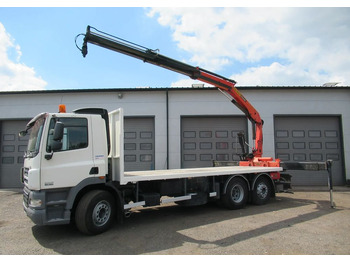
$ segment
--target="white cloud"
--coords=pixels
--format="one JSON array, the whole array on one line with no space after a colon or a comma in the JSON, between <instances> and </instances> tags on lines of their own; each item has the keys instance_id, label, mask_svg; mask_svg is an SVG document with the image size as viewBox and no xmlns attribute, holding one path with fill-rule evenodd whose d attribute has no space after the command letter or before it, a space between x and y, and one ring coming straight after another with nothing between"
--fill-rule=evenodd
<instances>
[{"instance_id":1,"label":"white cloud","mask_svg":"<svg viewBox=\"0 0 350 262\"><path fill-rule=\"evenodd\" d=\"M231 75L240 85L321 85L326 82L333 81L342 82L342 85L350 85L350 8L194 8L154 8L148 11L148 15L155 18L163 26L169 27L172 31L172 36L178 47L190 53L191 57L188 62L215 72L225 69L232 68Z\"/></svg>"},{"instance_id":2,"label":"white cloud","mask_svg":"<svg viewBox=\"0 0 350 262\"><path fill-rule=\"evenodd\" d=\"M40 90L44 89L47 84L42 78L36 75L34 68L31 68L20 62L20 60L22 53L19 45L15 44L15 40L6 31L5 27L0 22L0 91L8 91L31 90ZM15 58L9 57L10 52L15 54Z\"/></svg>"}]
</instances>

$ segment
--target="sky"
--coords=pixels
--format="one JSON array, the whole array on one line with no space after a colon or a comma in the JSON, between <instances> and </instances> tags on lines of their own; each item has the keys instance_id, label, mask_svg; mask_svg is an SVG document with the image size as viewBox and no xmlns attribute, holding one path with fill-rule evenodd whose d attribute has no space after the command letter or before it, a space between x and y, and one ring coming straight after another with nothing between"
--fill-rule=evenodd
<instances>
[{"instance_id":1,"label":"sky","mask_svg":"<svg viewBox=\"0 0 350 262\"><path fill-rule=\"evenodd\" d=\"M350 7L170 7L9 7L2 5L0 0L0 91L45 90L78 89L156 87L188 87L197 82L188 77L94 45L88 44L88 54L84 59L75 44L75 36L86 31L86 26L90 25L102 31L152 49L158 49L161 54L186 63L206 69L236 81L238 86L321 86L328 82L337 82L339 86L350 86ZM77 42L80 48L84 37L78 37Z\"/></svg>"}]
</instances>

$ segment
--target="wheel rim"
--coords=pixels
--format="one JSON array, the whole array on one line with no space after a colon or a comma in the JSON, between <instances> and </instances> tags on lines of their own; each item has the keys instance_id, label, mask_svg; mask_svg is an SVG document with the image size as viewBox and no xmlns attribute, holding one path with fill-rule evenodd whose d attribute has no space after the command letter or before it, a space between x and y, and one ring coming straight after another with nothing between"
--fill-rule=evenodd
<instances>
[{"instance_id":1,"label":"wheel rim","mask_svg":"<svg viewBox=\"0 0 350 262\"><path fill-rule=\"evenodd\" d=\"M265 199L267 197L268 193L268 188L266 184L264 183L259 183L257 187L256 193L257 191L257 196L261 199Z\"/></svg>"},{"instance_id":2,"label":"wheel rim","mask_svg":"<svg viewBox=\"0 0 350 262\"><path fill-rule=\"evenodd\" d=\"M110 217L111 213L111 207L109 203L107 201L103 200L96 205L93 211L92 217L93 219L93 223L97 226L101 226L105 225L108 221Z\"/></svg>"},{"instance_id":3,"label":"wheel rim","mask_svg":"<svg viewBox=\"0 0 350 262\"><path fill-rule=\"evenodd\" d=\"M232 201L236 203L240 203L243 200L244 196L244 190L242 186L240 185L236 185L232 188L231 193L231 197Z\"/></svg>"}]
</instances>

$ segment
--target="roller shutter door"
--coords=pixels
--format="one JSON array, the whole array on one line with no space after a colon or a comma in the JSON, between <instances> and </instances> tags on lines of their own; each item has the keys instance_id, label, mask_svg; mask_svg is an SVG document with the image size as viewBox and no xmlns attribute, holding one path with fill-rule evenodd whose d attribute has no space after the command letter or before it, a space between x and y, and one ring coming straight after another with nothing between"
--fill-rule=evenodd
<instances>
[{"instance_id":1,"label":"roller shutter door","mask_svg":"<svg viewBox=\"0 0 350 262\"><path fill-rule=\"evenodd\" d=\"M275 118L275 147L276 157L284 161L290 161L303 162L307 161L318 162L325 161L328 159L333 159L333 181L334 185L343 185L344 181L342 140L340 124L340 118L336 116L279 116ZM310 186L315 185L319 186L323 185L327 185L327 172L295 171L290 172L293 176L292 181L293 185L305 185Z\"/></svg>"},{"instance_id":2,"label":"roller shutter door","mask_svg":"<svg viewBox=\"0 0 350 262\"><path fill-rule=\"evenodd\" d=\"M154 170L154 165L155 161L154 156L155 141L154 124L154 118L148 117L138 118L124 118L124 159L125 171Z\"/></svg>"},{"instance_id":3,"label":"roller shutter door","mask_svg":"<svg viewBox=\"0 0 350 262\"><path fill-rule=\"evenodd\" d=\"M0 163L0 188L17 188L24 187L20 181L20 170L23 165L23 157L26 150L29 136L23 137L18 136L19 131L24 129L28 121L2 121L0 125L0 132L1 136L0 141L0 146L1 150L0 155L1 162Z\"/></svg>"},{"instance_id":4,"label":"roller shutter door","mask_svg":"<svg viewBox=\"0 0 350 262\"><path fill-rule=\"evenodd\" d=\"M181 121L182 168L205 167L209 167L213 165L213 160L224 161L234 161L239 160L239 156L237 154L242 153L238 142L237 133L240 132L247 134L247 121L245 117L233 117L219 116L217 117L183 117Z\"/></svg>"}]
</instances>

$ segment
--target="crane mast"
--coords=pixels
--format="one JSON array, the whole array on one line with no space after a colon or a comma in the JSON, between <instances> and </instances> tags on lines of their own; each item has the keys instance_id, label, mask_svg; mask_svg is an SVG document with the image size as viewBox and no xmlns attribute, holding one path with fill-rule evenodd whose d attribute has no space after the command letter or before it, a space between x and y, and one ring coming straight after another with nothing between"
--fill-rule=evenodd
<instances>
[{"instance_id":1,"label":"crane mast","mask_svg":"<svg viewBox=\"0 0 350 262\"><path fill-rule=\"evenodd\" d=\"M259 113L239 91L235 86L236 82L235 81L201 68L192 66L187 64L159 54L158 50L153 50L114 36L98 30L95 28L88 26L86 32L84 35L84 41L81 49L77 46L81 51L84 57L88 54L87 43L89 43L103 47L141 60L148 63L185 75L189 77L215 86L225 95L230 99L232 103L240 109L252 123L253 135L253 140L255 140L255 146L250 153L245 152L244 137L241 133L239 137L243 152L240 163L241 166L279 166L279 159L274 160L270 157L262 157L263 149L263 121L261 118ZM90 30L94 28L94 32Z\"/></svg>"}]
</instances>

